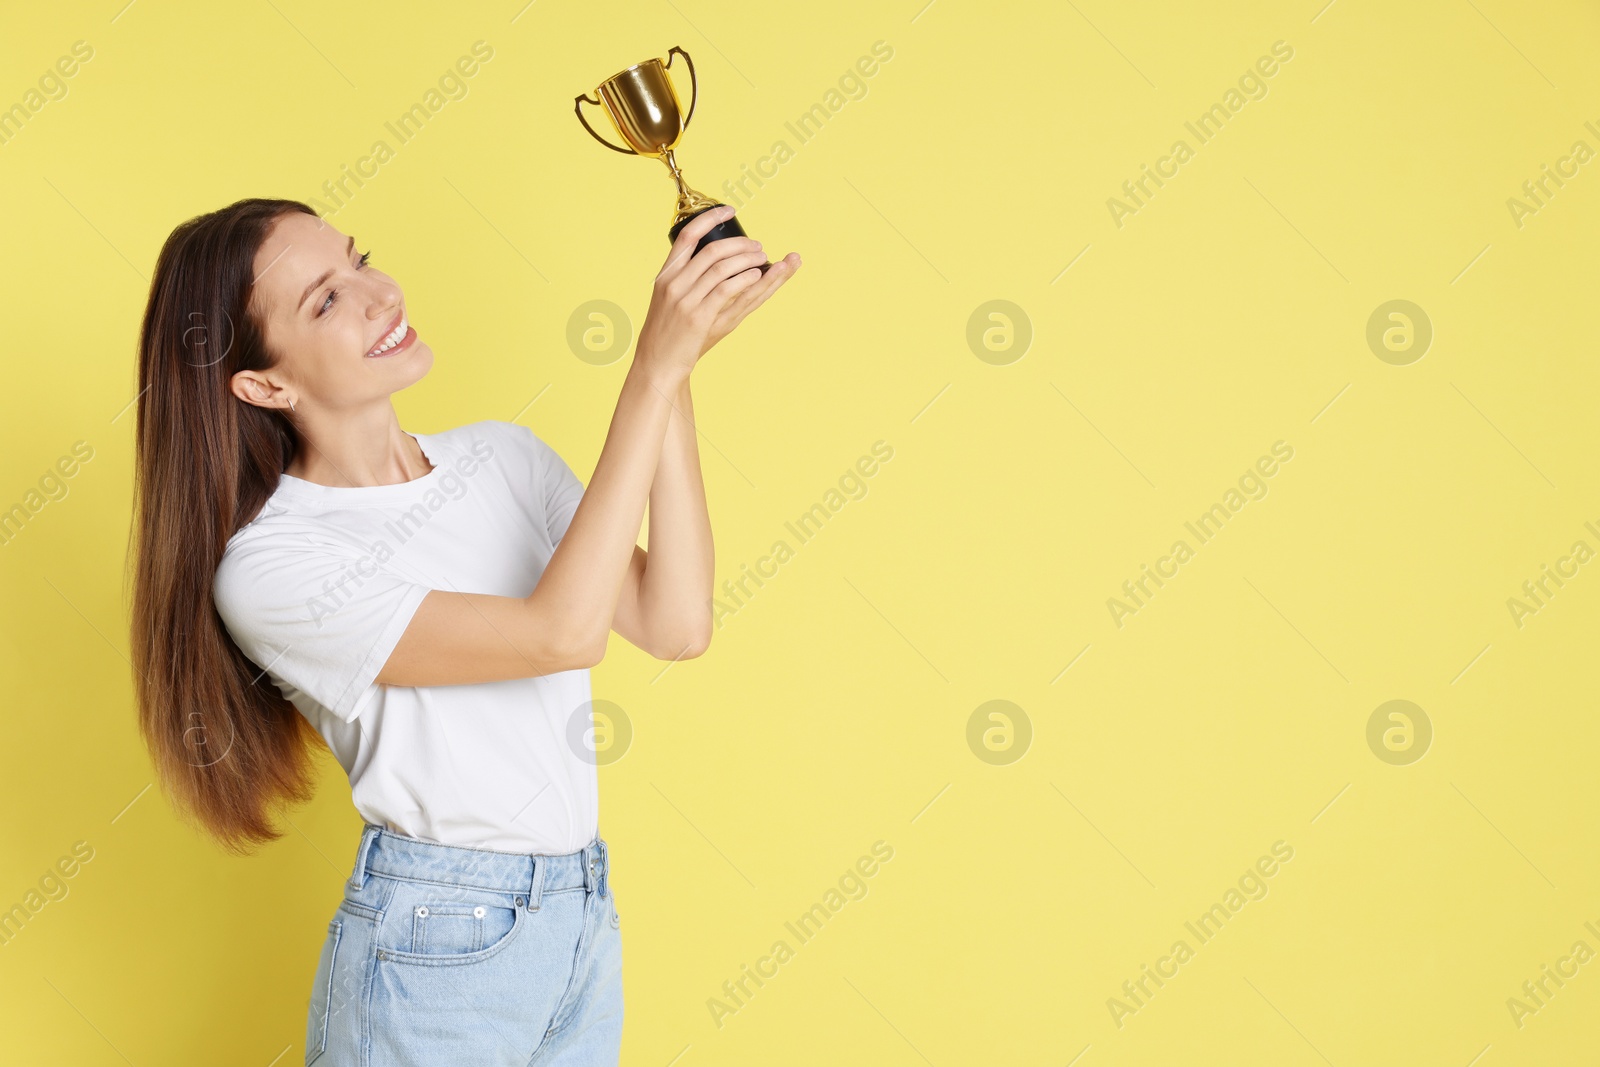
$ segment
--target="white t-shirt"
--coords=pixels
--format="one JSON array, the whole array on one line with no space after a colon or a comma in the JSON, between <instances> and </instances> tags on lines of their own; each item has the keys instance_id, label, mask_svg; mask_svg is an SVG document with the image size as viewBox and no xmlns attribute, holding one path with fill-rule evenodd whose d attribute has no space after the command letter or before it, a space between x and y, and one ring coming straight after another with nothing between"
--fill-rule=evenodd
<instances>
[{"instance_id":1,"label":"white t-shirt","mask_svg":"<svg viewBox=\"0 0 1600 1067\"><path fill-rule=\"evenodd\" d=\"M584 486L557 453L524 426L488 419L433 435L412 434L435 469L407 483L370 487L329 487L285 475L259 515L230 538L215 576L214 603L233 640L317 729L349 776L355 807L367 821L425 841L529 853L558 854L580 850L598 831L597 771L585 739L590 728L590 677L587 668L499 682L429 687L386 686L373 682L425 595L433 589L522 597L531 594L580 501Z\"/></svg>"}]
</instances>

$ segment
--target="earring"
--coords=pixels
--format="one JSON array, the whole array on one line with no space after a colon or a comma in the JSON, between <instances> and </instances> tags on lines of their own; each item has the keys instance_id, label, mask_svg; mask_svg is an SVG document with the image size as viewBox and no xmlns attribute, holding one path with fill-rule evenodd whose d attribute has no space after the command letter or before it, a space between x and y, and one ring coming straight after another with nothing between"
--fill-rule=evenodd
<instances>
[{"instance_id":1,"label":"earring","mask_svg":"<svg viewBox=\"0 0 1600 1067\"><path fill-rule=\"evenodd\" d=\"M290 407L291 407L291 411L295 411L295 407L291 398L288 402Z\"/></svg>"}]
</instances>

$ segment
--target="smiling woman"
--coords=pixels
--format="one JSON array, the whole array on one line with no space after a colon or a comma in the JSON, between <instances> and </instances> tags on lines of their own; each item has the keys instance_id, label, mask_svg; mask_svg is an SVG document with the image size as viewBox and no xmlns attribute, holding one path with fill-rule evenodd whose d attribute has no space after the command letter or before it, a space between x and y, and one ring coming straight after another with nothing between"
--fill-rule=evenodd
<instances>
[{"instance_id":1,"label":"smiling woman","mask_svg":"<svg viewBox=\"0 0 1600 1067\"><path fill-rule=\"evenodd\" d=\"M710 643L711 538L687 381L699 358L798 269L794 253L762 273L767 254L748 238L695 244L733 209L707 211L682 230L654 283L650 309L588 489L551 446L525 427L489 419L426 435L401 429L391 397L426 376L435 354L414 327L401 286L354 243L298 201L249 199L184 223L167 239L157 263L140 336L132 648L141 728L173 799L224 845L241 853L278 836L277 809L311 797L311 746L324 743L347 774L365 827L343 899L331 920L312 979L305 1062L412 1064L616 1062L621 1025L621 948L593 752L563 740L572 710L592 704L589 674L612 631L662 660L699 656ZM220 357L191 326L195 321L237 324ZM652 513L649 550L636 545L647 500ZM206 737L231 739L218 757Z\"/></svg>"},{"instance_id":2,"label":"smiling woman","mask_svg":"<svg viewBox=\"0 0 1600 1067\"><path fill-rule=\"evenodd\" d=\"M386 398L420 380L432 366L433 352L409 327L401 293L393 279L369 263L369 253L356 254L354 240L308 212L291 212L279 218L256 256L258 269L248 308L281 355L273 368L242 367L230 379L231 392L243 402L270 409L286 407L305 438L331 441L332 454L322 447L300 451L285 472L307 481L336 485L407 481L429 470L419 447L400 432ZM368 464L350 454L356 441L371 442L386 437L392 448L375 450ZM388 344L400 326L407 327L398 345ZM346 453L343 467L331 455ZM352 407L363 411L352 419Z\"/></svg>"}]
</instances>

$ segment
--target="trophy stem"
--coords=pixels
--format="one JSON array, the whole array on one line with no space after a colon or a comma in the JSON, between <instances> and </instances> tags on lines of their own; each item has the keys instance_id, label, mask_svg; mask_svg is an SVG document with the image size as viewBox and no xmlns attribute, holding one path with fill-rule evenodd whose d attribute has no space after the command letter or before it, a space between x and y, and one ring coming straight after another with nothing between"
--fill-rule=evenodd
<instances>
[{"instance_id":1,"label":"trophy stem","mask_svg":"<svg viewBox=\"0 0 1600 1067\"><path fill-rule=\"evenodd\" d=\"M688 186L674 158L673 149L665 149L660 157L666 165L678 189L678 198L674 222L676 224L710 207L719 206L719 202L709 198Z\"/></svg>"}]
</instances>

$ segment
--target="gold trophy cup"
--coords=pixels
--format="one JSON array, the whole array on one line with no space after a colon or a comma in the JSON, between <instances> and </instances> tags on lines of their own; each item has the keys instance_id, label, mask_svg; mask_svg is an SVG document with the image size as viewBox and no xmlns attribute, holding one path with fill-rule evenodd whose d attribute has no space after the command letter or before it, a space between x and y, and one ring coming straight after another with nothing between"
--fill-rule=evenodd
<instances>
[{"instance_id":1,"label":"gold trophy cup","mask_svg":"<svg viewBox=\"0 0 1600 1067\"><path fill-rule=\"evenodd\" d=\"M575 113L586 130L599 142L618 152L661 159L666 165L679 193L668 240L672 242L694 217L722 204L688 187L675 160L674 151L694 114L698 93L697 78L690 55L680 47L671 47L667 59L652 58L633 65L602 82L594 92L594 98L582 93L575 98ZM594 130L581 110L584 103L603 107L617 133L629 148L613 144ZM674 55L682 55L690 72L692 91L689 109L685 114L669 72ZM748 236L735 216L713 227L696 245L696 253L712 241L735 236ZM759 267L764 273L770 262Z\"/></svg>"}]
</instances>

